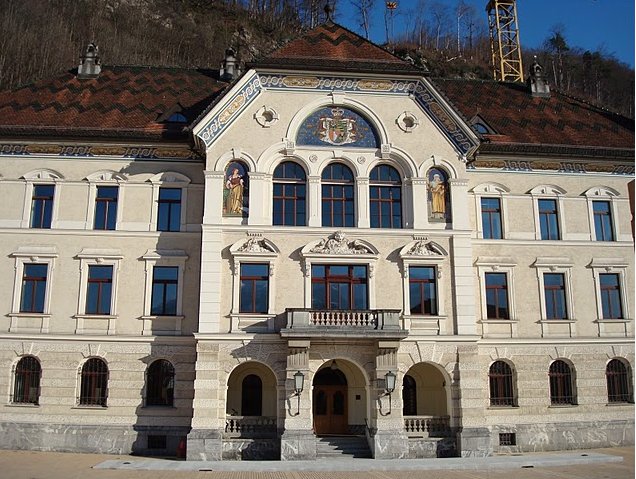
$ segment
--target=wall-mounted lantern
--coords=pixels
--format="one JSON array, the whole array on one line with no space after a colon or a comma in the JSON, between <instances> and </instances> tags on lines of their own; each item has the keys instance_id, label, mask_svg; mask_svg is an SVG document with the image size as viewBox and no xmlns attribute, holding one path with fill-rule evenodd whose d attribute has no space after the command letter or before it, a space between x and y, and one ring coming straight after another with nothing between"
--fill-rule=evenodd
<instances>
[{"instance_id":1,"label":"wall-mounted lantern","mask_svg":"<svg viewBox=\"0 0 636 479\"><path fill-rule=\"evenodd\" d=\"M304 389L304 380L305 376L301 371L297 371L293 376L294 382L294 392L298 402L297 405L297 413L292 415L296 416L300 414L300 398L301 394Z\"/></svg>"}]
</instances>

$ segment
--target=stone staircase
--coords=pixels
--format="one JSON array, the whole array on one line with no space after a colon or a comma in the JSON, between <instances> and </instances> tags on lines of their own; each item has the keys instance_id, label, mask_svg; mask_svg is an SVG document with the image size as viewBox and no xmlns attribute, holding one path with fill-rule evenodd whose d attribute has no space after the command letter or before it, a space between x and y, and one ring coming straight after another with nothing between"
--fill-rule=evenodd
<instances>
[{"instance_id":1,"label":"stone staircase","mask_svg":"<svg viewBox=\"0 0 636 479\"><path fill-rule=\"evenodd\" d=\"M366 437L362 436L323 436L317 438L317 459L359 458L371 458L371 452L368 446Z\"/></svg>"}]
</instances>

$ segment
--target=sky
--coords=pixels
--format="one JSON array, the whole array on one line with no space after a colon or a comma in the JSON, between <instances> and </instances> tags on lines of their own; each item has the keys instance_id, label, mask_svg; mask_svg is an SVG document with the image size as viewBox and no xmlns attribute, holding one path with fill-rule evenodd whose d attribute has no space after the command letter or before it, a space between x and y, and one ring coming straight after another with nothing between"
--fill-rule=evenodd
<instances>
[{"instance_id":1,"label":"sky","mask_svg":"<svg viewBox=\"0 0 636 479\"><path fill-rule=\"evenodd\" d=\"M556 25L561 25L564 36L569 46L592 51L598 50L619 60L634 68L634 46L635 0L517 0L517 8L519 35L522 47L537 48L548 38ZM400 0L394 14L394 33L395 37L409 24L414 25L412 12L418 4L418 0ZM336 21L346 27L364 36L364 32L358 25L359 21L348 0L340 0ZM372 23L371 40L379 44L385 43L386 37L384 20L385 0L376 0L376 8ZM489 0L463 0L467 4L472 5L483 23L483 28L487 32L487 17L486 6ZM426 9L436 2L455 7L459 0L423 0Z\"/></svg>"}]
</instances>

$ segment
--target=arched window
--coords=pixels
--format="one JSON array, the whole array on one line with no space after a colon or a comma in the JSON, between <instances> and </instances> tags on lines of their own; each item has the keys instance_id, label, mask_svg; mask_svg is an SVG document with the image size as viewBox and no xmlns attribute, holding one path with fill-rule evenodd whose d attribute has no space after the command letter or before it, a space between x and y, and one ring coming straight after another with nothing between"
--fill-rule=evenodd
<instances>
[{"instance_id":1,"label":"arched window","mask_svg":"<svg viewBox=\"0 0 636 479\"><path fill-rule=\"evenodd\" d=\"M613 403L632 402L632 398L630 393L629 374L628 368L624 362L619 359L613 359L607 364L606 371L607 388L608 398L608 402Z\"/></svg>"},{"instance_id":2,"label":"arched window","mask_svg":"<svg viewBox=\"0 0 636 479\"><path fill-rule=\"evenodd\" d=\"M108 368L106 364L102 359L96 358L91 358L85 362L82 368L81 375L81 379L79 405L96 406L106 407L108 378Z\"/></svg>"},{"instance_id":3,"label":"arched window","mask_svg":"<svg viewBox=\"0 0 636 479\"><path fill-rule=\"evenodd\" d=\"M403 416L413 416L417 415L417 396L416 383L415 379L408 374L404 376L403 383L402 395L403 399Z\"/></svg>"},{"instance_id":4,"label":"arched window","mask_svg":"<svg viewBox=\"0 0 636 479\"><path fill-rule=\"evenodd\" d=\"M242 382L242 389L241 412L242 416L262 416L262 381L260 377L251 373L245 377Z\"/></svg>"},{"instance_id":5,"label":"arched window","mask_svg":"<svg viewBox=\"0 0 636 479\"><path fill-rule=\"evenodd\" d=\"M346 165L339 163L332 163L325 168L322 174L322 225L329 227L353 227L355 222L354 195L354 181L352 172Z\"/></svg>"},{"instance_id":6,"label":"arched window","mask_svg":"<svg viewBox=\"0 0 636 479\"><path fill-rule=\"evenodd\" d=\"M288 161L282 163L276 167L273 177L273 225L298 226L306 226L306 176L302 167L296 163Z\"/></svg>"},{"instance_id":7,"label":"arched window","mask_svg":"<svg viewBox=\"0 0 636 479\"><path fill-rule=\"evenodd\" d=\"M369 187L370 201L370 226L373 228L402 228L401 182L400 175L396 169L388 165L379 165L371 170Z\"/></svg>"},{"instance_id":8,"label":"arched window","mask_svg":"<svg viewBox=\"0 0 636 479\"><path fill-rule=\"evenodd\" d=\"M490 366L489 374L490 402L491 406L515 406L515 401L513 383L513 373L511 368L505 361L496 361Z\"/></svg>"},{"instance_id":9,"label":"arched window","mask_svg":"<svg viewBox=\"0 0 636 479\"><path fill-rule=\"evenodd\" d=\"M549 372L549 379L551 404L557 405L576 404L575 400L571 368L567 363L561 360L556 360L550 365Z\"/></svg>"},{"instance_id":10,"label":"arched window","mask_svg":"<svg viewBox=\"0 0 636 479\"><path fill-rule=\"evenodd\" d=\"M20 359L16 366L15 373L15 378L13 396L13 403L23 403L38 404L39 402L41 367L38 360L32 356L27 356Z\"/></svg>"},{"instance_id":11,"label":"arched window","mask_svg":"<svg viewBox=\"0 0 636 479\"><path fill-rule=\"evenodd\" d=\"M147 374L147 384L146 388L147 394L146 401L146 405L155 406L173 406L174 402L174 379L175 373L173 365L169 361L161 359L155 361L149 366Z\"/></svg>"}]
</instances>

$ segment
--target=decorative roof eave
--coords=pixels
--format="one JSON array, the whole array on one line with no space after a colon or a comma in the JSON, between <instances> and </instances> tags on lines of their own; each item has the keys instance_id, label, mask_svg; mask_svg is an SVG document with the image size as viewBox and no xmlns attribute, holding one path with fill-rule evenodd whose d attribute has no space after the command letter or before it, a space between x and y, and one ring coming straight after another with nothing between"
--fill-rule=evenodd
<instances>
[{"instance_id":1,"label":"decorative roof eave","mask_svg":"<svg viewBox=\"0 0 636 479\"><path fill-rule=\"evenodd\" d=\"M279 59L248 64L248 68L253 68L257 70L282 70L301 71L305 73L310 69L331 72L346 72L400 75L424 75L428 73L426 70L420 69L408 64L397 62L393 63L389 62L349 61L343 62L327 59L324 60L312 58L302 59L294 58L292 59Z\"/></svg>"},{"instance_id":2,"label":"decorative roof eave","mask_svg":"<svg viewBox=\"0 0 636 479\"><path fill-rule=\"evenodd\" d=\"M525 156L531 157L540 155L544 157L586 158L628 161L634 163L635 151L633 148L613 148L603 147L566 145L544 144L510 143L483 142L477 150L476 155L489 154L499 154Z\"/></svg>"},{"instance_id":3,"label":"decorative roof eave","mask_svg":"<svg viewBox=\"0 0 636 479\"><path fill-rule=\"evenodd\" d=\"M0 130L0 138L7 139L14 139L27 138L49 140L53 138L76 139L93 139L98 138L103 140L124 141L156 141L189 142L191 137L190 133L185 129L168 129L164 128L150 129L116 129L81 127L47 126L31 125L26 126L20 125L1 125Z\"/></svg>"}]
</instances>

